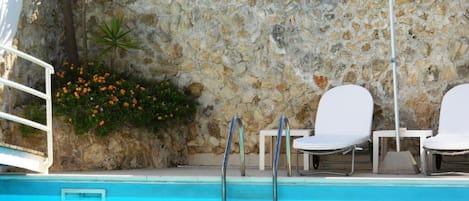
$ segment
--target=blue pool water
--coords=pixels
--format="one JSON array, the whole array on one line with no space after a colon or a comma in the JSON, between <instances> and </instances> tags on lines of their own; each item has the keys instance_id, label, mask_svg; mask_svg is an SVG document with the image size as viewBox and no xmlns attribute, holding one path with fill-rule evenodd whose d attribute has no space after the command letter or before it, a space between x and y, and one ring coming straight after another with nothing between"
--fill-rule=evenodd
<instances>
[{"instance_id":1,"label":"blue pool water","mask_svg":"<svg viewBox=\"0 0 469 201\"><path fill-rule=\"evenodd\" d=\"M175 177L176 178L164 177L87 177L23 176L0 176L0 201L90 201L101 200L101 195L108 201L221 201L221 187L219 178ZM409 180L361 179L321 179L304 177L306 178L280 178L278 192L279 200L286 201L390 201L398 200L403 201L441 201L445 200L460 201L469 201L469 181L448 181L432 179L413 181ZM263 201L272 200L272 189L271 180L266 178L241 178L239 179L228 179L227 196L227 201ZM96 189L105 192L105 196L95 192Z\"/></svg>"}]
</instances>

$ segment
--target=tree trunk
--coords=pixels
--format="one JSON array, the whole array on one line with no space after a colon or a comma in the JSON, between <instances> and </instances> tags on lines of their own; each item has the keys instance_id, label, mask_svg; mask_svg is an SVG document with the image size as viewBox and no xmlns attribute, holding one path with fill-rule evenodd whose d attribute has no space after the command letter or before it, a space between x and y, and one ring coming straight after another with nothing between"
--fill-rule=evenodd
<instances>
[{"instance_id":1,"label":"tree trunk","mask_svg":"<svg viewBox=\"0 0 469 201\"><path fill-rule=\"evenodd\" d=\"M87 37L87 16L86 18L87 12L87 0L84 0L82 7L83 11L82 15L83 37L83 51L82 58L84 61L83 60L83 65L86 69L88 62L88 54Z\"/></svg>"},{"instance_id":2,"label":"tree trunk","mask_svg":"<svg viewBox=\"0 0 469 201\"><path fill-rule=\"evenodd\" d=\"M65 39L65 45L66 51L68 55L69 62L75 65L75 66L79 66L80 65L75 34L74 23L73 19L72 4L71 0L64 0L63 3L63 8Z\"/></svg>"}]
</instances>

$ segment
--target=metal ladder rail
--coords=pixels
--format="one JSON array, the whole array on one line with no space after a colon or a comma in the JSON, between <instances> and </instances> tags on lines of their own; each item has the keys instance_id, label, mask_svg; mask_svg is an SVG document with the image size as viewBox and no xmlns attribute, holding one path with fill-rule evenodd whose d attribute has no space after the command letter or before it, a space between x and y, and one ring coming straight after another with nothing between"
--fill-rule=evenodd
<instances>
[{"instance_id":1,"label":"metal ladder rail","mask_svg":"<svg viewBox=\"0 0 469 201\"><path fill-rule=\"evenodd\" d=\"M244 128L241 119L235 115L236 116L233 116L231 121L229 130L228 139L225 150L224 156L221 173L222 185L222 201L226 201L226 170L229 158L230 149L234 130L236 124L238 124L239 130L239 139L240 149L241 171L241 176L245 176L245 171L244 140Z\"/></svg>"},{"instance_id":2,"label":"metal ladder rail","mask_svg":"<svg viewBox=\"0 0 469 201\"><path fill-rule=\"evenodd\" d=\"M287 165L288 176L292 175L291 165L290 148L290 131L288 119L285 115L280 116L280 120L277 137L277 142L276 146L275 155L272 167L273 175L272 180L273 178L273 201L277 201L278 199L278 190L277 179L278 165L278 161L280 156L280 152L282 139L282 133L285 126L286 145L286 149Z\"/></svg>"},{"instance_id":3,"label":"metal ladder rail","mask_svg":"<svg viewBox=\"0 0 469 201\"><path fill-rule=\"evenodd\" d=\"M41 124L18 116L3 112L0 112L0 118L2 118L16 122L39 129L47 132L47 137L47 158L45 162L46 166L49 167L53 164L53 156L52 121L52 106L51 75L54 74L54 67L51 65L39 59L21 51L7 46L0 45L0 49L15 55L26 60L27 60L44 68L45 72L45 92L42 92L24 85L8 80L9 79L0 78L0 83L5 85L33 95L43 99L46 101L46 124ZM48 173L48 170L42 173Z\"/></svg>"}]
</instances>

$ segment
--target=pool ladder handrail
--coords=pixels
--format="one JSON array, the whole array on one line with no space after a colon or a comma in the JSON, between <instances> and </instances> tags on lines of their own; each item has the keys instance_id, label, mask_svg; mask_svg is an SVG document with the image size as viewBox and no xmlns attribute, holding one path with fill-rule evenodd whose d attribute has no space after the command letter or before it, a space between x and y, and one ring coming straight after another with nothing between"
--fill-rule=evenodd
<instances>
[{"instance_id":1,"label":"pool ladder handrail","mask_svg":"<svg viewBox=\"0 0 469 201\"><path fill-rule=\"evenodd\" d=\"M225 150L221 173L222 185L222 201L226 201L226 170L228 162L232 139L235 126L238 124L239 130L239 141L240 149L241 171L241 176L245 176L245 170L244 139L244 128L241 119L237 116L236 115L232 117L232 118L229 129L228 139Z\"/></svg>"},{"instance_id":2,"label":"pool ladder handrail","mask_svg":"<svg viewBox=\"0 0 469 201\"><path fill-rule=\"evenodd\" d=\"M288 118L284 115L283 114L280 118L280 119L277 137L277 141L274 160L272 165L272 169L273 189L273 201L277 201L278 199L278 190L277 179L278 165L278 161L280 156L280 152L282 139L282 135L284 127L285 127L286 147L287 166L288 176L292 175L291 161L290 146L290 131Z\"/></svg>"}]
</instances>

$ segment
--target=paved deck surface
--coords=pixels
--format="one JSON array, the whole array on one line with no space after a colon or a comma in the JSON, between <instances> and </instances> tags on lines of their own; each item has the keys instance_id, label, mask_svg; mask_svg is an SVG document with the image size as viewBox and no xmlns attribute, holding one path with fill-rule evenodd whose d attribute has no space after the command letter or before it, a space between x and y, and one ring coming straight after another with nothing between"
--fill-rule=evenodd
<instances>
[{"instance_id":1,"label":"paved deck surface","mask_svg":"<svg viewBox=\"0 0 469 201\"><path fill-rule=\"evenodd\" d=\"M132 176L139 177L143 176L148 177L221 177L221 168L210 166L181 166L183 167L158 169L146 169L124 170L102 171L86 171L64 172L50 172L50 176L56 175L61 176L67 175L86 176L96 176L100 175L115 176ZM361 171L360 170L355 172L352 176L339 176L327 174L321 174L309 176L300 176L293 170L293 177L310 178L342 178L340 177L361 179L359 178L368 179L379 178L394 179L430 179L461 180L465 180L469 181L469 175L455 175L433 176L424 176L421 174L401 175L383 174L375 174L371 173L371 170ZM261 171L256 168L246 168L246 177L251 177L272 178L272 170L268 169ZM229 168L227 171L227 177L240 177L240 168ZM287 176L286 170L281 169L278 174L279 178Z\"/></svg>"}]
</instances>

